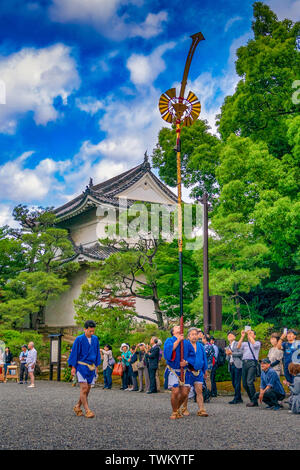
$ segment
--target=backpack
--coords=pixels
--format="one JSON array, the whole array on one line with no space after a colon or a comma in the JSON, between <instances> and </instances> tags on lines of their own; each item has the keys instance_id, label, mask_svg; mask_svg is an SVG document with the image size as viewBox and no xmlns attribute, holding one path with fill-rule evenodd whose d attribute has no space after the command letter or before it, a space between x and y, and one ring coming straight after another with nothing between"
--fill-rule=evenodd
<instances>
[{"instance_id":1,"label":"backpack","mask_svg":"<svg viewBox=\"0 0 300 470\"><path fill-rule=\"evenodd\" d=\"M217 360L217 363L218 367L223 366L225 364L226 360L226 354L224 348L219 347L219 352Z\"/></svg>"}]
</instances>

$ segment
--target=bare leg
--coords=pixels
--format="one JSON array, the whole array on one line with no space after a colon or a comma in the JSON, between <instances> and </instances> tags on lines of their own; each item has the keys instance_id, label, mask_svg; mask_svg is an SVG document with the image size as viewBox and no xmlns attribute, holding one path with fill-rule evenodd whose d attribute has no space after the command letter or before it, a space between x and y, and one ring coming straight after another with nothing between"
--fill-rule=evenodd
<instances>
[{"instance_id":1,"label":"bare leg","mask_svg":"<svg viewBox=\"0 0 300 470\"><path fill-rule=\"evenodd\" d=\"M204 401L203 397L202 384L198 383L195 383L194 385L197 398L198 409L198 413L197 414L201 416L208 416L204 408Z\"/></svg>"},{"instance_id":2,"label":"bare leg","mask_svg":"<svg viewBox=\"0 0 300 470\"><path fill-rule=\"evenodd\" d=\"M196 394L198 407L199 411L204 409L204 402L202 388L202 384L198 383L195 383L194 386Z\"/></svg>"},{"instance_id":3,"label":"bare leg","mask_svg":"<svg viewBox=\"0 0 300 470\"><path fill-rule=\"evenodd\" d=\"M189 412L187 408L188 406L188 397L187 395L182 404L181 410L183 415L185 416L189 416L190 413Z\"/></svg>"},{"instance_id":4,"label":"bare leg","mask_svg":"<svg viewBox=\"0 0 300 470\"><path fill-rule=\"evenodd\" d=\"M188 403L187 402L190 389L190 387L182 386L179 387L180 391L179 402L179 407L184 404L184 402Z\"/></svg>"},{"instance_id":5,"label":"bare leg","mask_svg":"<svg viewBox=\"0 0 300 470\"><path fill-rule=\"evenodd\" d=\"M86 383L80 383L80 398L78 404L78 406L82 406L80 405L82 404L86 412L89 410L88 404L88 400L87 400L90 389L90 385L89 385Z\"/></svg>"},{"instance_id":6,"label":"bare leg","mask_svg":"<svg viewBox=\"0 0 300 470\"><path fill-rule=\"evenodd\" d=\"M179 400L180 394L179 387L173 387L172 390L171 400L171 404L173 411L174 412L176 412L178 410L179 406Z\"/></svg>"},{"instance_id":7,"label":"bare leg","mask_svg":"<svg viewBox=\"0 0 300 470\"><path fill-rule=\"evenodd\" d=\"M30 382L31 380L31 385L34 385L34 372L29 372Z\"/></svg>"}]
</instances>

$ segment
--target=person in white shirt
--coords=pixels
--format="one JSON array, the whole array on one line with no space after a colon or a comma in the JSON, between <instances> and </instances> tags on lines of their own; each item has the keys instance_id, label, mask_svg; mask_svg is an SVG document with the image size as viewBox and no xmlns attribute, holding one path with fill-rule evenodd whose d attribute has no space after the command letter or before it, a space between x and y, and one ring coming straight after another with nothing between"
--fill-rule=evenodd
<instances>
[{"instance_id":1,"label":"person in white shirt","mask_svg":"<svg viewBox=\"0 0 300 470\"><path fill-rule=\"evenodd\" d=\"M28 387L29 388L33 388L35 387L34 380L34 370L37 359L37 352L34 347L34 343L32 342L31 341L28 345L28 353L26 361L26 366L28 369L28 371L31 383Z\"/></svg>"},{"instance_id":2,"label":"person in white shirt","mask_svg":"<svg viewBox=\"0 0 300 470\"><path fill-rule=\"evenodd\" d=\"M257 366L261 344L259 341L256 341L256 332L252 330L244 331L244 329L241 333L241 337L236 347L241 350L243 354L242 357L242 380L243 386L248 395L250 402L245 406L249 407L253 407L258 406L257 400L255 397L256 392L254 383L256 379L257 373ZM243 342L243 341L247 333L247 342Z\"/></svg>"}]
</instances>

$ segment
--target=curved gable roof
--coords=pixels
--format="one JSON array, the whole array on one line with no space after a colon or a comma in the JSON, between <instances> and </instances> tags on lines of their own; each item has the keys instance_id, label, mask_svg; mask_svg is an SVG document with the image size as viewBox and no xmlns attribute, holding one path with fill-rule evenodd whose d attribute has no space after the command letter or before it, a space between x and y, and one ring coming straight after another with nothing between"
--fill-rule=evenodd
<instances>
[{"instance_id":1,"label":"curved gable roof","mask_svg":"<svg viewBox=\"0 0 300 470\"><path fill-rule=\"evenodd\" d=\"M58 219L63 220L70 218L88 209L92 206L96 206L101 204L119 206L119 199L118 195L135 184L148 173L164 194L175 203L177 202L177 196L164 184L156 176L151 170L146 153L143 163L121 174L96 185L93 185L91 180L89 185L83 193L65 204L55 209L55 213ZM136 201L128 199L127 203L128 207Z\"/></svg>"}]
</instances>

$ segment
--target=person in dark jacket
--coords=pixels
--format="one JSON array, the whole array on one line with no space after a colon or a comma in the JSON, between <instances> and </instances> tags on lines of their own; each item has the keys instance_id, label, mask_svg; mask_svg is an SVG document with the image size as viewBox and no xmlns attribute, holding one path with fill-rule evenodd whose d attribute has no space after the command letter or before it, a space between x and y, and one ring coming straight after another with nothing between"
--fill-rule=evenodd
<instances>
[{"instance_id":1,"label":"person in dark jacket","mask_svg":"<svg viewBox=\"0 0 300 470\"><path fill-rule=\"evenodd\" d=\"M138 375L138 371L135 366L138 360L137 351L137 347L133 344L130 349L130 351L132 355L129 360L129 376L131 377L132 383L132 388L129 388L129 391L138 391L138 383L137 379Z\"/></svg>"},{"instance_id":2,"label":"person in dark jacket","mask_svg":"<svg viewBox=\"0 0 300 470\"><path fill-rule=\"evenodd\" d=\"M267 406L267 408L275 411L280 410L281 407L278 401L282 401L285 397L285 392L283 388L277 373L272 369L270 359L264 358L261 362L261 376L260 391L255 393L254 398L256 404L258 399L260 403L264 402Z\"/></svg>"},{"instance_id":3,"label":"person in dark jacket","mask_svg":"<svg viewBox=\"0 0 300 470\"><path fill-rule=\"evenodd\" d=\"M158 368L160 349L158 345L158 340L156 337L152 337L150 341L151 349L147 352L146 357L147 363L148 361L148 366L150 382L150 390L147 392L148 394L153 393L157 393L156 376L156 372Z\"/></svg>"},{"instance_id":4,"label":"person in dark jacket","mask_svg":"<svg viewBox=\"0 0 300 470\"><path fill-rule=\"evenodd\" d=\"M13 359L13 356L11 352L9 347L6 347L5 349L4 358L4 362L5 378L7 374L7 369L8 367L11 363Z\"/></svg>"},{"instance_id":5,"label":"person in dark jacket","mask_svg":"<svg viewBox=\"0 0 300 470\"><path fill-rule=\"evenodd\" d=\"M28 378L28 370L26 367L26 359L28 355L27 345L23 345L22 348L22 350L19 356L20 366L20 372L19 383L22 384L23 384L23 378L25 375L25 384L27 384Z\"/></svg>"}]
</instances>

